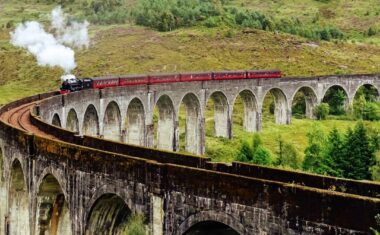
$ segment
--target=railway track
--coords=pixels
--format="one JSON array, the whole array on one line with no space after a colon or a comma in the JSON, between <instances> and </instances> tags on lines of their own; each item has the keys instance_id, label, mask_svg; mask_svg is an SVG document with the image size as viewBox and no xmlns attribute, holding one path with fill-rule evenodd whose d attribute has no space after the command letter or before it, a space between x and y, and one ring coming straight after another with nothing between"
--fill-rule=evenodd
<instances>
[{"instance_id":1,"label":"railway track","mask_svg":"<svg viewBox=\"0 0 380 235\"><path fill-rule=\"evenodd\" d=\"M6 122L14 127L36 135L47 137L53 139L57 139L56 137L48 133L46 133L39 129L31 123L30 119L31 115L31 109L35 106L36 102L31 102L33 103L28 103L20 106L14 109L11 109L4 113L0 116L0 119Z\"/></svg>"}]
</instances>

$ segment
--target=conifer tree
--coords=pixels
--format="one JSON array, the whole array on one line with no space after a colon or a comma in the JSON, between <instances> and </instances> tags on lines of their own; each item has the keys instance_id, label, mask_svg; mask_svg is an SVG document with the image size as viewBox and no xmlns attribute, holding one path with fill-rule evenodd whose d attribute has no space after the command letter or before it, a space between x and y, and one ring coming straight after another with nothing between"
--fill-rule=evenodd
<instances>
[{"instance_id":1,"label":"conifer tree","mask_svg":"<svg viewBox=\"0 0 380 235\"><path fill-rule=\"evenodd\" d=\"M322 164L322 155L323 147L325 143L325 139L324 134L320 128L319 126L315 126L307 133L308 141L308 146L305 150L305 157L302 168L307 171L309 171L316 172L316 171Z\"/></svg>"},{"instance_id":2,"label":"conifer tree","mask_svg":"<svg viewBox=\"0 0 380 235\"><path fill-rule=\"evenodd\" d=\"M349 130L347 136L347 141L345 147L346 148L345 152L346 164L343 165L343 173L344 177L349 178L361 180L362 179L370 180L371 178L370 168L375 164L374 157L374 149L370 147L370 142L366 132L366 130L362 122L358 122L354 130L355 131Z\"/></svg>"},{"instance_id":3,"label":"conifer tree","mask_svg":"<svg viewBox=\"0 0 380 235\"><path fill-rule=\"evenodd\" d=\"M343 172L342 172L344 167L347 163L345 158L344 145L344 140L339 132L336 128L332 128L334 129L329 133L324 159L324 165L328 165L330 170L329 170L328 174L334 176L341 177L343 176Z\"/></svg>"},{"instance_id":4,"label":"conifer tree","mask_svg":"<svg viewBox=\"0 0 380 235\"><path fill-rule=\"evenodd\" d=\"M275 165L282 166L286 166L290 167L294 169L299 169L301 166L301 160L298 152L294 146L294 145L283 140L283 139L280 135L277 139L278 147L277 155L277 159L275 163Z\"/></svg>"}]
</instances>

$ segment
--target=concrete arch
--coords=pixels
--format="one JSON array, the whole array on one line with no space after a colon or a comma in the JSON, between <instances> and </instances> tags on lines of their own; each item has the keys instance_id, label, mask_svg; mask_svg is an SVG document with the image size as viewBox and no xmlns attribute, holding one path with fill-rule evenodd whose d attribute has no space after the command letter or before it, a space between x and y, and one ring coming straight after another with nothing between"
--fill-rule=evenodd
<instances>
[{"instance_id":1,"label":"concrete arch","mask_svg":"<svg viewBox=\"0 0 380 235\"><path fill-rule=\"evenodd\" d=\"M290 106L292 106L296 95L297 93L302 92L304 96L305 100L305 106L306 104L305 111L305 115L306 117L311 119L314 118L314 110L317 105L318 105L318 101L317 94L313 88L309 86L304 86L297 88L295 92L293 94L290 102Z\"/></svg>"},{"instance_id":2,"label":"concrete arch","mask_svg":"<svg viewBox=\"0 0 380 235\"><path fill-rule=\"evenodd\" d=\"M380 90L375 84L366 83L362 84L361 84L355 88L355 89L352 96L354 100L360 88L368 86L375 88L377 94L376 94L379 99L380 95Z\"/></svg>"},{"instance_id":3,"label":"concrete arch","mask_svg":"<svg viewBox=\"0 0 380 235\"><path fill-rule=\"evenodd\" d=\"M126 224L129 218L132 213L130 209L123 199L119 196L115 194L111 193L107 193L100 196L92 205L90 210L87 214L86 220L85 233L87 235L98 234L102 235L115 234L123 234L126 230Z\"/></svg>"},{"instance_id":4,"label":"concrete arch","mask_svg":"<svg viewBox=\"0 0 380 235\"><path fill-rule=\"evenodd\" d=\"M24 173L21 162L17 159L15 159L12 164L10 175L10 180L8 194L8 216L7 227L8 234L13 234L17 235L26 234L30 234L29 215L29 194L27 189L27 185L26 176Z\"/></svg>"},{"instance_id":5,"label":"concrete arch","mask_svg":"<svg viewBox=\"0 0 380 235\"><path fill-rule=\"evenodd\" d=\"M258 116L259 118L258 112L258 108L257 101L256 97L252 91L248 89L243 89L245 90L240 91L236 97L235 97L233 102L234 104L233 109L234 109L235 104L239 96L242 100L244 108L243 123L243 125L244 129L248 132L253 132L258 131L258 122L259 124ZM234 110L231 112L234 113Z\"/></svg>"},{"instance_id":6,"label":"concrete arch","mask_svg":"<svg viewBox=\"0 0 380 235\"><path fill-rule=\"evenodd\" d=\"M157 139L156 144L157 148L161 149L170 150L176 150L176 126L175 124L176 116L172 99L167 95L161 95L157 101L155 107L157 107L159 115L158 119L157 130Z\"/></svg>"},{"instance_id":7,"label":"concrete arch","mask_svg":"<svg viewBox=\"0 0 380 235\"><path fill-rule=\"evenodd\" d=\"M215 91L208 97L207 102L211 99L213 101L214 111L214 134L216 137L220 137L231 138L231 126L230 113L228 100L226 95L221 91Z\"/></svg>"},{"instance_id":8,"label":"concrete arch","mask_svg":"<svg viewBox=\"0 0 380 235\"><path fill-rule=\"evenodd\" d=\"M266 96L270 93L274 98L274 102L275 106L274 109L275 123L278 124L290 124L290 111L288 105L288 99L284 92L279 88L275 87L268 90L263 97L263 99L262 103L263 103Z\"/></svg>"},{"instance_id":9,"label":"concrete arch","mask_svg":"<svg viewBox=\"0 0 380 235\"><path fill-rule=\"evenodd\" d=\"M104 114L103 125L103 135L105 139L108 139L116 141L120 141L121 137L121 114L119 106L115 101L111 101L107 106L107 107Z\"/></svg>"},{"instance_id":10,"label":"concrete arch","mask_svg":"<svg viewBox=\"0 0 380 235\"><path fill-rule=\"evenodd\" d=\"M325 97L327 93L330 89L334 87L338 87L342 89L345 93L348 99L349 95L349 93L348 89L344 86L339 84L333 84L331 85L330 85L325 89L324 90L322 93L321 99L322 101Z\"/></svg>"},{"instance_id":11,"label":"concrete arch","mask_svg":"<svg viewBox=\"0 0 380 235\"><path fill-rule=\"evenodd\" d=\"M326 97L328 94L329 90L334 89L332 88L337 88L341 90L343 90L344 94L345 94L346 98L344 102L343 107L344 111L341 112L347 111L352 103L353 99L354 98L350 98L348 90L345 87L338 84L334 84L325 89L325 90L322 97L322 102L324 102ZM331 111L331 105L330 107L330 113ZM334 114L333 112L332 114ZM339 115L338 113L337 115Z\"/></svg>"},{"instance_id":12,"label":"concrete arch","mask_svg":"<svg viewBox=\"0 0 380 235\"><path fill-rule=\"evenodd\" d=\"M239 220L226 213L224 213L213 211L202 211L195 214L190 215L186 220L182 222L179 228L175 229L175 230L173 234L178 235L182 235L186 233L190 228L197 224L201 222L209 221L213 221L221 223L227 225L238 233L242 235L248 234L243 224L241 224Z\"/></svg>"},{"instance_id":13,"label":"concrete arch","mask_svg":"<svg viewBox=\"0 0 380 235\"><path fill-rule=\"evenodd\" d=\"M202 144L201 140L202 132L202 119L200 102L197 96L193 93L187 93L182 99L180 105L184 104L186 113L185 120L185 151L196 154L202 154Z\"/></svg>"},{"instance_id":14,"label":"concrete arch","mask_svg":"<svg viewBox=\"0 0 380 235\"><path fill-rule=\"evenodd\" d=\"M62 126L61 122L62 123L60 118L58 114L56 112L53 116L52 121L52 125L54 125L60 127Z\"/></svg>"},{"instance_id":15,"label":"concrete arch","mask_svg":"<svg viewBox=\"0 0 380 235\"><path fill-rule=\"evenodd\" d=\"M88 106L86 110L83 118L82 133L84 135L96 136L99 135L99 120L98 113L94 105L93 106L92 104Z\"/></svg>"},{"instance_id":16,"label":"concrete arch","mask_svg":"<svg viewBox=\"0 0 380 235\"><path fill-rule=\"evenodd\" d=\"M139 145L144 146L145 144L145 111L144 106L142 102L139 98L133 98L129 104L127 108L126 123L125 121L126 127L126 140L125 140L127 143Z\"/></svg>"},{"instance_id":17,"label":"concrete arch","mask_svg":"<svg viewBox=\"0 0 380 235\"><path fill-rule=\"evenodd\" d=\"M68 129L72 131L80 133L79 132L79 122L77 114L77 113L72 107L69 112L67 116L66 123L66 129Z\"/></svg>"},{"instance_id":18,"label":"concrete arch","mask_svg":"<svg viewBox=\"0 0 380 235\"><path fill-rule=\"evenodd\" d=\"M57 177L50 173L46 173L40 178L38 186L36 191L37 207L35 218L35 234L72 234L73 223L72 223L69 205L67 201L67 195L63 189Z\"/></svg>"}]
</instances>

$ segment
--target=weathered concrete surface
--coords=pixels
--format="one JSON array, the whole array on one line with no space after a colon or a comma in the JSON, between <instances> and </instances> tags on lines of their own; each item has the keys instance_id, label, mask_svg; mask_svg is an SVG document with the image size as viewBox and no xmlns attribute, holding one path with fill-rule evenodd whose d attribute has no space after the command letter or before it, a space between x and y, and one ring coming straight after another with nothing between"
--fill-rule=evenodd
<instances>
[{"instance_id":1,"label":"weathered concrete surface","mask_svg":"<svg viewBox=\"0 0 380 235\"><path fill-rule=\"evenodd\" d=\"M142 103L139 99L135 98L130 103L127 109L126 133L126 137L125 142L127 143L144 146L145 144L145 114L144 107Z\"/></svg>"}]
</instances>

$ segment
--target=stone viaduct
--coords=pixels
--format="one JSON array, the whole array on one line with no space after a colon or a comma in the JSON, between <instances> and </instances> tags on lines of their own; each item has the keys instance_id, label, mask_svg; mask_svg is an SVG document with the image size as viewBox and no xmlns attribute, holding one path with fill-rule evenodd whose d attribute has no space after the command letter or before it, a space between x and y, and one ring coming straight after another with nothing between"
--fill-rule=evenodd
<instances>
[{"instance_id":1,"label":"stone viaduct","mask_svg":"<svg viewBox=\"0 0 380 235\"><path fill-rule=\"evenodd\" d=\"M380 87L380 78L376 76L359 75L357 76L337 76L306 78L261 79L180 83L171 83L163 85L124 87L102 90L92 90L64 96L61 102L52 101L46 106L41 106L41 116L45 120L76 132L80 135L97 135L108 139L120 141L127 143L175 151L179 149L179 115L181 104L186 108L186 124L185 128L186 142L186 152L198 154L203 154L205 150L205 120L206 106L209 100L213 100L214 120L214 135L232 139L232 117L235 100L240 96L244 104L244 112L243 117L245 131L252 132L262 129L262 110L264 99L269 92L273 95L275 102L275 121L279 124L289 124L291 120L293 100L297 92L303 92L306 98L306 116L312 119L314 107L320 103L328 90L336 85L345 91L347 98L347 106L352 104L357 90L364 85L372 85L376 88ZM158 109L158 121L154 127L154 109Z\"/></svg>"},{"instance_id":2,"label":"stone viaduct","mask_svg":"<svg viewBox=\"0 0 380 235\"><path fill-rule=\"evenodd\" d=\"M2 200L0 206L0 234L123 234L128 228L126 222L132 214L142 214L147 231L151 234L208 234L206 229L212 228L223 234L370 234L370 227L377 227L375 216L380 213L380 184L327 177L234 162L230 164L214 163L209 158L166 151L179 149L179 115L181 103L187 112L185 120L186 151L200 155L205 149L205 113L208 100L213 100L215 135L228 138L232 137L232 116L235 99L240 96L244 104L244 126L247 131L259 131L262 126L262 108L265 95L271 92L275 101L275 119L278 124L287 124L291 122L292 99L299 90L305 93L308 117L312 117L312 110L323 98L327 90L333 86L340 86L347 94L347 103L352 104L356 91L363 85L380 86L380 77L376 75L353 75L306 78L294 78L178 83L145 86L119 87L100 90L88 90L61 96L55 93L41 94L10 103L0 109L0 193ZM158 109L158 116L154 117L154 109Z\"/></svg>"}]
</instances>

